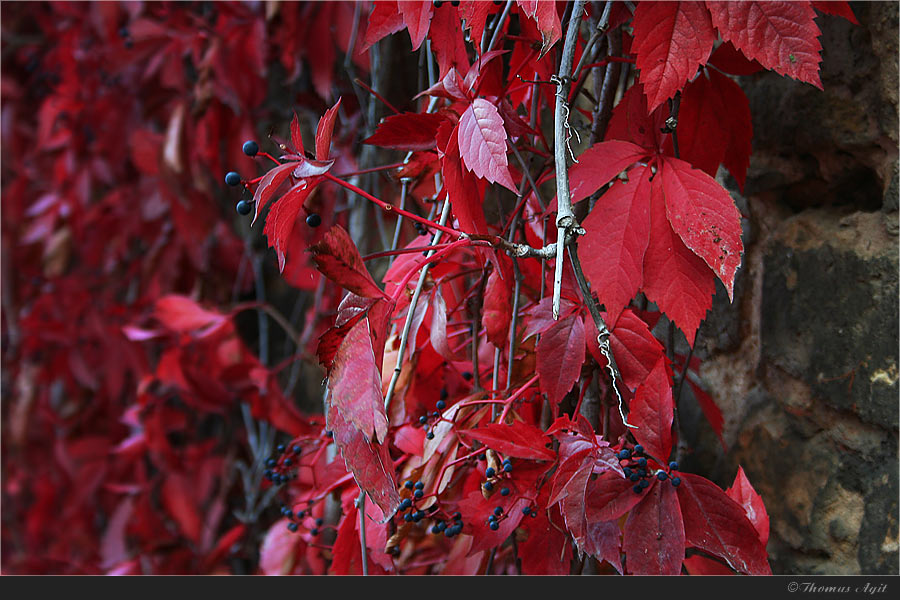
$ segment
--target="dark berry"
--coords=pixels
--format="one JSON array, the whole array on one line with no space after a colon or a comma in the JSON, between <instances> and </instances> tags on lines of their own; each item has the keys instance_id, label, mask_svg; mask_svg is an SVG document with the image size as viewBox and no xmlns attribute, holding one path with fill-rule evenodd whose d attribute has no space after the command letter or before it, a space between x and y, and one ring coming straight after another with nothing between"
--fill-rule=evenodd
<instances>
[{"instance_id":1,"label":"dark berry","mask_svg":"<svg viewBox=\"0 0 900 600\"><path fill-rule=\"evenodd\" d=\"M530 514L531 517L533 518L537 518L538 514L536 511L532 511Z\"/></svg>"},{"instance_id":2,"label":"dark berry","mask_svg":"<svg viewBox=\"0 0 900 600\"><path fill-rule=\"evenodd\" d=\"M421 416L418 421L419 421L420 424L426 424L428 419L427 418L426 416Z\"/></svg>"},{"instance_id":3,"label":"dark berry","mask_svg":"<svg viewBox=\"0 0 900 600\"><path fill-rule=\"evenodd\" d=\"M302 450L301 446L297 445L294 445L292 448L292 452L296 455L297 455L301 454Z\"/></svg>"},{"instance_id":4,"label":"dark berry","mask_svg":"<svg viewBox=\"0 0 900 600\"><path fill-rule=\"evenodd\" d=\"M646 488L649 487L650 484L648 480L644 479L642 479L639 483L638 485L642 488Z\"/></svg>"},{"instance_id":5,"label":"dark berry","mask_svg":"<svg viewBox=\"0 0 900 600\"><path fill-rule=\"evenodd\" d=\"M629 478L632 482L636 482L640 480L640 475L637 473L632 473L629 477Z\"/></svg>"},{"instance_id":6,"label":"dark berry","mask_svg":"<svg viewBox=\"0 0 900 600\"><path fill-rule=\"evenodd\" d=\"M488 467L485 471L485 477L489 478L494 477L496 473L494 468L492 467Z\"/></svg>"},{"instance_id":7,"label":"dark berry","mask_svg":"<svg viewBox=\"0 0 900 600\"><path fill-rule=\"evenodd\" d=\"M435 437L433 432L428 432L426 436L427 439L430 440L435 438L433 437Z\"/></svg>"},{"instance_id":8,"label":"dark berry","mask_svg":"<svg viewBox=\"0 0 900 600\"><path fill-rule=\"evenodd\" d=\"M439 400L436 405L436 408L439 410L443 410L446 406L446 402L443 400Z\"/></svg>"},{"instance_id":9,"label":"dark berry","mask_svg":"<svg viewBox=\"0 0 900 600\"><path fill-rule=\"evenodd\" d=\"M257 155L259 151L259 146L256 141L251 140L247 140L242 146L242 152L248 156L252 157Z\"/></svg>"},{"instance_id":10,"label":"dark berry","mask_svg":"<svg viewBox=\"0 0 900 600\"><path fill-rule=\"evenodd\" d=\"M422 498L424 494L423 490L420 489L416 489L413 495L416 499L420 499Z\"/></svg>"},{"instance_id":11,"label":"dark berry","mask_svg":"<svg viewBox=\"0 0 900 600\"><path fill-rule=\"evenodd\" d=\"M442 6L443 2L443 0L433 0L433 4L435 8L439 8Z\"/></svg>"},{"instance_id":12,"label":"dark berry","mask_svg":"<svg viewBox=\"0 0 900 600\"><path fill-rule=\"evenodd\" d=\"M640 477L647 477L648 475L646 468L642 468L638 470L638 473Z\"/></svg>"},{"instance_id":13,"label":"dark berry","mask_svg":"<svg viewBox=\"0 0 900 600\"><path fill-rule=\"evenodd\" d=\"M404 484L404 487L407 489L413 489L415 484L416 483L411 480L407 480Z\"/></svg>"},{"instance_id":14,"label":"dark berry","mask_svg":"<svg viewBox=\"0 0 900 600\"><path fill-rule=\"evenodd\" d=\"M235 186L239 185L241 181L241 177L239 173L232 171L226 174L225 179L225 183L230 186Z\"/></svg>"},{"instance_id":15,"label":"dark berry","mask_svg":"<svg viewBox=\"0 0 900 600\"><path fill-rule=\"evenodd\" d=\"M322 518L318 518L314 521L317 526L321 526L324 524L324 520Z\"/></svg>"},{"instance_id":16,"label":"dark berry","mask_svg":"<svg viewBox=\"0 0 900 600\"><path fill-rule=\"evenodd\" d=\"M413 518L412 513L406 513L404 516L404 521L407 522L412 522L413 520Z\"/></svg>"},{"instance_id":17,"label":"dark berry","mask_svg":"<svg viewBox=\"0 0 900 600\"><path fill-rule=\"evenodd\" d=\"M126 38L130 37L130 32L128 28L126 27L121 27L118 31L118 35L123 38Z\"/></svg>"},{"instance_id":18,"label":"dark berry","mask_svg":"<svg viewBox=\"0 0 900 600\"><path fill-rule=\"evenodd\" d=\"M317 536L319 532L318 528L312 528L314 529L310 530L310 534L313 536Z\"/></svg>"},{"instance_id":19,"label":"dark berry","mask_svg":"<svg viewBox=\"0 0 900 600\"><path fill-rule=\"evenodd\" d=\"M277 464L277 460L273 458L269 458L266 462L266 466L270 468L275 467Z\"/></svg>"},{"instance_id":20,"label":"dark berry","mask_svg":"<svg viewBox=\"0 0 900 600\"><path fill-rule=\"evenodd\" d=\"M280 443L277 447L276 445L276 451L279 453L284 453L285 449L286 449L285 445L281 444Z\"/></svg>"},{"instance_id":21,"label":"dark berry","mask_svg":"<svg viewBox=\"0 0 900 600\"><path fill-rule=\"evenodd\" d=\"M424 484L420 481L419 481L414 484L414 488L417 490L421 490L424 489Z\"/></svg>"},{"instance_id":22,"label":"dark berry","mask_svg":"<svg viewBox=\"0 0 900 600\"><path fill-rule=\"evenodd\" d=\"M441 531L438 525L433 525L430 530L432 534L437 534L441 532Z\"/></svg>"},{"instance_id":23,"label":"dark berry","mask_svg":"<svg viewBox=\"0 0 900 600\"><path fill-rule=\"evenodd\" d=\"M503 511L503 510L501 506L496 506L493 512L494 515L498 516L502 515Z\"/></svg>"},{"instance_id":24,"label":"dark berry","mask_svg":"<svg viewBox=\"0 0 900 600\"><path fill-rule=\"evenodd\" d=\"M316 228L320 226L322 221L321 216L315 213L310 213L306 218L306 222L308 226L312 228Z\"/></svg>"},{"instance_id":25,"label":"dark berry","mask_svg":"<svg viewBox=\"0 0 900 600\"><path fill-rule=\"evenodd\" d=\"M440 400L446 400L448 396L448 393L445 387L440 390Z\"/></svg>"},{"instance_id":26,"label":"dark berry","mask_svg":"<svg viewBox=\"0 0 900 600\"><path fill-rule=\"evenodd\" d=\"M628 478L631 476L632 472L632 471L629 467L625 467L624 469L623 467L623 472L626 478Z\"/></svg>"},{"instance_id":27,"label":"dark berry","mask_svg":"<svg viewBox=\"0 0 900 600\"><path fill-rule=\"evenodd\" d=\"M467 371L462 373L462 377L466 380L471 380L473 376L471 372L470 372Z\"/></svg>"},{"instance_id":28,"label":"dark berry","mask_svg":"<svg viewBox=\"0 0 900 600\"><path fill-rule=\"evenodd\" d=\"M498 530L499 528L499 523L496 521L492 521L489 526L490 529L494 531Z\"/></svg>"},{"instance_id":29,"label":"dark berry","mask_svg":"<svg viewBox=\"0 0 900 600\"><path fill-rule=\"evenodd\" d=\"M669 468L674 471L677 470L679 470L679 466L677 462L673 461L669 463Z\"/></svg>"},{"instance_id":30,"label":"dark berry","mask_svg":"<svg viewBox=\"0 0 900 600\"><path fill-rule=\"evenodd\" d=\"M299 511L296 515L297 518L300 519L304 518L306 516L305 511Z\"/></svg>"},{"instance_id":31,"label":"dark berry","mask_svg":"<svg viewBox=\"0 0 900 600\"><path fill-rule=\"evenodd\" d=\"M400 503L399 510L405 510L411 507L412 503L411 499L407 498Z\"/></svg>"},{"instance_id":32,"label":"dark berry","mask_svg":"<svg viewBox=\"0 0 900 600\"><path fill-rule=\"evenodd\" d=\"M499 6L504 4L504 1L502 0L493 0L493 4Z\"/></svg>"},{"instance_id":33,"label":"dark berry","mask_svg":"<svg viewBox=\"0 0 900 600\"><path fill-rule=\"evenodd\" d=\"M457 7L460 5L460 0L451 0L451 2L450 2L452 6Z\"/></svg>"},{"instance_id":34,"label":"dark berry","mask_svg":"<svg viewBox=\"0 0 900 600\"><path fill-rule=\"evenodd\" d=\"M671 480L673 487L677 487L680 485L681 481L679 477L673 477Z\"/></svg>"},{"instance_id":35,"label":"dark berry","mask_svg":"<svg viewBox=\"0 0 900 600\"><path fill-rule=\"evenodd\" d=\"M638 494L642 493L643 489L640 485L636 485L632 487L634 493Z\"/></svg>"},{"instance_id":36,"label":"dark berry","mask_svg":"<svg viewBox=\"0 0 900 600\"><path fill-rule=\"evenodd\" d=\"M437 526L439 531L441 532L447 529L448 525L445 521L439 521L436 526Z\"/></svg>"},{"instance_id":37,"label":"dark berry","mask_svg":"<svg viewBox=\"0 0 900 600\"><path fill-rule=\"evenodd\" d=\"M640 467L646 467L647 465L647 459L645 458L640 458L637 462Z\"/></svg>"},{"instance_id":38,"label":"dark berry","mask_svg":"<svg viewBox=\"0 0 900 600\"><path fill-rule=\"evenodd\" d=\"M617 459L618 458L621 460L625 460L631 457L631 452L629 449L625 448L626 449L622 449L617 455Z\"/></svg>"},{"instance_id":39,"label":"dark berry","mask_svg":"<svg viewBox=\"0 0 900 600\"><path fill-rule=\"evenodd\" d=\"M292 465L292 460L289 458L285 458L283 462L284 467L288 467Z\"/></svg>"},{"instance_id":40,"label":"dark berry","mask_svg":"<svg viewBox=\"0 0 900 600\"><path fill-rule=\"evenodd\" d=\"M268 469L263 473L263 474L266 479L270 481L272 481L274 477L274 472Z\"/></svg>"},{"instance_id":41,"label":"dark berry","mask_svg":"<svg viewBox=\"0 0 900 600\"><path fill-rule=\"evenodd\" d=\"M522 509L523 516L524 515L529 515L531 511L531 508L527 506Z\"/></svg>"},{"instance_id":42,"label":"dark berry","mask_svg":"<svg viewBox=\"0 0 900 600\"><path fill-rule=\"evenodd\" d=\"M420 510L415 513L414 513L412 518L414 522L418 522L422 520L425 516L425 513Z\"/></svg>"},{"instance_id":43,"label":"dark berry","mask_svg":"<svg viewBox=\"0 0 900 600\"><path fill-rule=\"evenodd\" d=\"M484 483L483 486L485 490L490 491L493 489L493 483L489 481L488 481Z\"/></svg>"},{"instance_id":44,"label":"dark berry","mask_svg":"<svg viewBox=\"0 0 900 600\"><path fill-rule=\"evenodd\" d=\"M504 472L511 472L513 469L513 467L511 463L505 463L503 468Z\"/></svg>"},{"instance_id":45,"label":"dark berry","mask_svg":"<svg viewBox=\"0 0 900 600\"><path fill-rule=\"evenodd\" d=\"M333 438L335 432L327 430L325 432L326 437Z\"/></svg>"},{"instance_id":46,"label":"dark berry","mask_svg":"<svg viewBox=\"0 0 900 600\"><path fill-rule=\"evenodd\" d=\"M509 488L505 487L501 489L500 492L502 496L507 496L511 493L510 492Z\"/></svg>"},{"instance_id":47,"label":"dark berry","mask_svg":"<svg viewBox=\"0 0 900 600\"><path fill-rule=\"evenodd\" d=\"M292 532L296 532L297 531L299 526L296 522L291 522L287 524L287 529Z\"/></svg>"},{"instance_id":48,"label":"dark berry","mask_svg":"<svg viewBox=\"0 0 900 600\"><path fill-rule=\"evenodd\" d=\"M666 472L662 471L658 471L657 476L658 480L662 481L666 480L668 476Z\"/></svg>"},{"instance_id":49,"label":"dark berry","mask_svg":"<svg viewBox=\"0 0 900 600\"><path fill-rule=\"evenodd\" d=\"M457 521L462 519L462 516L460 512L455 512L452 517L454 520L458 520Z\"/></svg>"},{"instance_id":50,"label":"dark berry","mask_svg":"<svg viewBox=\"0 0 900 600\"><path fill-rule=\"evenodd\" d=\"M643 454L644 450L644 449L642 445L639 444L634 446L634 454L637 455Z\"/></svg>"}]
</instances>

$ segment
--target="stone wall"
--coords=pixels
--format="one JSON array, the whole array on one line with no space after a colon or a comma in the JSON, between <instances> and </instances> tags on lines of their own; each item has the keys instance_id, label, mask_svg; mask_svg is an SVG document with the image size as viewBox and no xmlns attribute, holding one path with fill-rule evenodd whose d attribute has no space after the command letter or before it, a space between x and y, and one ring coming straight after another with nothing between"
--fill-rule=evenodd
<instances>
[{"instance_id":1,"label":"stone wall","mask_svg":"<svg viewBox=\"0 0 900 600\"><path fill-rule=\"evenodd\" d=\"M754 155L743 196L725 176L744 214L745 254L732 305L721 292L700 332L697 351L703 359L702 380L724 413L725 454L686 387L681 408L687 446L698 449L683 462L713 476L721 485L730 485L739 463L764 499L771 519L770 555L774 573L835 574L898 574L898 245L898 3L850 3L861 25L828 16L817 19L823 32L822 90L770 73L741 79L754 115Z\"/></svg>"}]
</instances>

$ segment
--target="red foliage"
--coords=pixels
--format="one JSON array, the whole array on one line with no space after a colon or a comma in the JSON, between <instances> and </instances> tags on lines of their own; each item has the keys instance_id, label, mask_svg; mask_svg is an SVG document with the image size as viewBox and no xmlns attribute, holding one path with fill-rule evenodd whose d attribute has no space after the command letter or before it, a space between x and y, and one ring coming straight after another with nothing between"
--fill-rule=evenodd
<instances>
[{"instance_id":1,"label":"red foliage","mask_svg":"<svg viewBox=\"0 0 900 600\"><path fill-rule=\"evenodd\" d=\"M570 573L574 548L621 573L767 573L768 515L742 469L728 493L701 476L678 471L672 385L700 363L670 364L664 350L666 323L674 323L692 347L719 278L731 298L742 251L740 212L713 176L722 165L743 185L752 148L749 102L731 76L769 69L821 88L816 9L856 21L844 2L638 2L634 15L618 1L604 18L625 37L622 56L595 55L582 77L633 62L639 76L612 110L609 126L569 169L573 202L590 202L580 247L584 271L610 330L600 332L571 265L564 265L560 319L551 315L554 262L507 252L510 243L542 248L556 239L553 192L554 159L542 132L552 128L555 97L545 80L556 72L562 50L564 3L519 0L506 6L466 0L461 2L287 3L84 3L4 4L2 100L3 569L9 573L401 573ZM433 61L428 87L379 123L369 122L385 99L365 83L384 37L404 31L402 45ZM264 253L258 228L249 229L226 207L243 195L255 220L267 211L263 233L275 256ZM365 257L349 232L395 234L395 246ZM719 438L724 418L710 396L687 379ZM591 401L608 408L593 425L578 410ZM608 48L580 37L574 58ZM325 375L326 396L299 404ZM587 3L591 20L601 18L604 3ZM237 190L221 183L231 170L239 174ZM254 139L261 151L241 152L242 142ZM304 361L306 389L295 388Z\"/></svg>"}]
</instances>

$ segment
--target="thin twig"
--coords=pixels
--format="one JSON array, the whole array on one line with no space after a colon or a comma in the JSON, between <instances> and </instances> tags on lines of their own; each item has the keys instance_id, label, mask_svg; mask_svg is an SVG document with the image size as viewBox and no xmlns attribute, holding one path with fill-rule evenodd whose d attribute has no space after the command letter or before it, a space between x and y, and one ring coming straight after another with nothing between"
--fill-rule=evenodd
<instances>
[{"instance_id":1,"label":"thin twig","mask_svg":"<svg viewBox=\"0 0 900 600\"><path fill-rule=\"evenodd\" d=\"M572 69L575 46L584 6L584 0L575 0L569 21L558 75L555 79L557 85L554 124L554 153L555 159L558 206L556 224L558 230L552 306L553 319L558 319L560 301L564 254L567 237L578 225L573 212L568 182L568 169L566 155L568 144L566 133L569 129L567 120L568 114L567 98L571 83L569 76Z\"/></svg>"},{"instance_id":2,"label":"thin twig","mask_svg":"<svg viewBox=\"0 0 900 600\"><path fill-rule=\"evenodd\" d=\"M486 48L482 53L482 55L492 50L499 38L499 35L507 18L513 4L513 0L508 0L494 28L492 36L490 41Z\"/></svg>"},{"instance_id":3,"label":"thin twig","mask_svg":"<svg viewBox=\"0 0 900 600\"><path fill-rule=\"evenodd\" d=\"M623 399L619 392L617 383L621 376L611 350L610 343L610 331L605 322L594 299L582 269L577 250L577 243L573 243L569 248L569 255L584 301L588 308L598 332L597 342L600 350L607 362L607 367L610 374L611 384L617 397L620 415L625 426L631 428L638 428L628 423L623 408Z\"/></svg>"},{"instance_id":4,"label":"thin twig","mask_svg":"<svg viewBox=\"0 0 900 600\"><path fill-rule=\"evenodd\" d=\"M406 320L401 335L396 364L385 397L385 411L389 412L394 391L400 375L408 341L409 334L417 304L427 277L431 262L422 268L416 288L410 302ZM450 213L450 205L449 198L444 200L439 221L442 226L446 223ZM431 245L437 245L440 241L443 231L437 230L434 235ZM428 257L434 254L433 250L428 252Z\"/></svg>"}]
</instances>

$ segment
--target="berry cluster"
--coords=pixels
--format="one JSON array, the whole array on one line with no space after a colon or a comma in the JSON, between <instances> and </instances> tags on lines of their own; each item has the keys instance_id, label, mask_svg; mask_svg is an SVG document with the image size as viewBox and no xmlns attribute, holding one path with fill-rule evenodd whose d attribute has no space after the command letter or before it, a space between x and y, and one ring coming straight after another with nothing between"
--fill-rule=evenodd
<instances>
[{"instance_id":1,"label":"berry cluster","mask_svg":"<svg viewBox=\"0 0 900 600\"><path fill-rule=\"evenodd\" d=\"M432 418L438 421L442 418L440 412L446 408L446 403L447 393L446 389L441 389L441 399L436 404L437 410L430 413L430 415L419 416L418 423L426 427ZM434 438L433 430L429 430L426 428L426 438L430 440Z\"/></svg>"},{"instance_id":2,"label":"berry cluster","mask_svg":"<svg viewBox=\"0 0 900 600\"><path fill-rule=\"evenodd\" d=\"M453 515L449 525L447 520L437 520L430 530L434 534L438 534L442 533L447 537L451 538L457 535L461 532L463 527L461 512L455 512Z\"/></svg>"},{"instance_id":3,"label":"berry cluster","mask_svg":"<svg viewBox=\"0 0 900 600\"><path fill-rule=\"evenodd\" d=\"M485 478L488 480L482 485L485 491L490 492L494 489L495 485L499 483L504 478L511 478L511 474L513 470L511 459L507 457L501 464L499 474L494 467L487 467L485 471ZM501 496L508 496L511 492L510 488L503 485L500 489Z\"/></svg>"},{"instance_id":4,"label":"berry cluster","mask_svg":"<svg viewBox=\"0 0 900 600\"><path fill-rule=\"evenodd\" d=\"M669 463L669 472L661 469L652 474L648 468L648 459L645 455L643 445L637 444L632 449L624 448L619 451L616 456L621 461L628 461L623 467L624 476L635 484L632 489L637 495L650 486L650 478L654 476L660 481L670 480L674 488L678 487L681 483L679 476L671 477L671 471L678 471L678 463L674 461Z\"/></svg>"},{"instance_id":5,"label":"berry cluster","mask_svg":"<svg viewBox=\"0 0 900 600\"><path fill-rule=\"evenodd\" d=\"M281 515L287 517L290 521L287 525L287 529L293 533L296 533L307 517L307 511L300 510L295 513L289 508L286 506L281 506ZM324 524L324 520L321 518L316 518L312 521L315 526L308 528L309 532L312 536L317 536ZM312 515L308 517L312 520Z\"/></svg>"},{"instance_id":6,"label":"berry cluster","mask_svg":"<svg viewBox=\"0 0 900 600\"><path fill-rule=\"evenodd\" d=\"M248 140L243 143L242 148L243 153L250 157L255 157L260 154L260 148L257 142L253 140ZM237 186L242 184L246 187L250 182L244 181L236 171L230 171L225 176L225 183L229 186ZM247 216L253 211L253 202L243 199L236 204L236 211L242 216ZM321 216L315 213L309 213L306 218L306 222L309 227L314 228L319 227L322 222ZM268 154L261 153L268 157Z\"/></svg>"},{"instance_id":7,"label":"berry cluster","mask_svg":"<svg viewBox=\"0 0 900 600\"><path fill-rule=\"evenodd\" d=\"M283 444L279 444L276 448L274 454L268 458L265 464L267 468L263 474L266 479L276 485L281 485L292 479L296 478L296 471L290 470L297 459L302 452L301 446L295 444L289 449Z\"/></svg>"}]
</instances>

